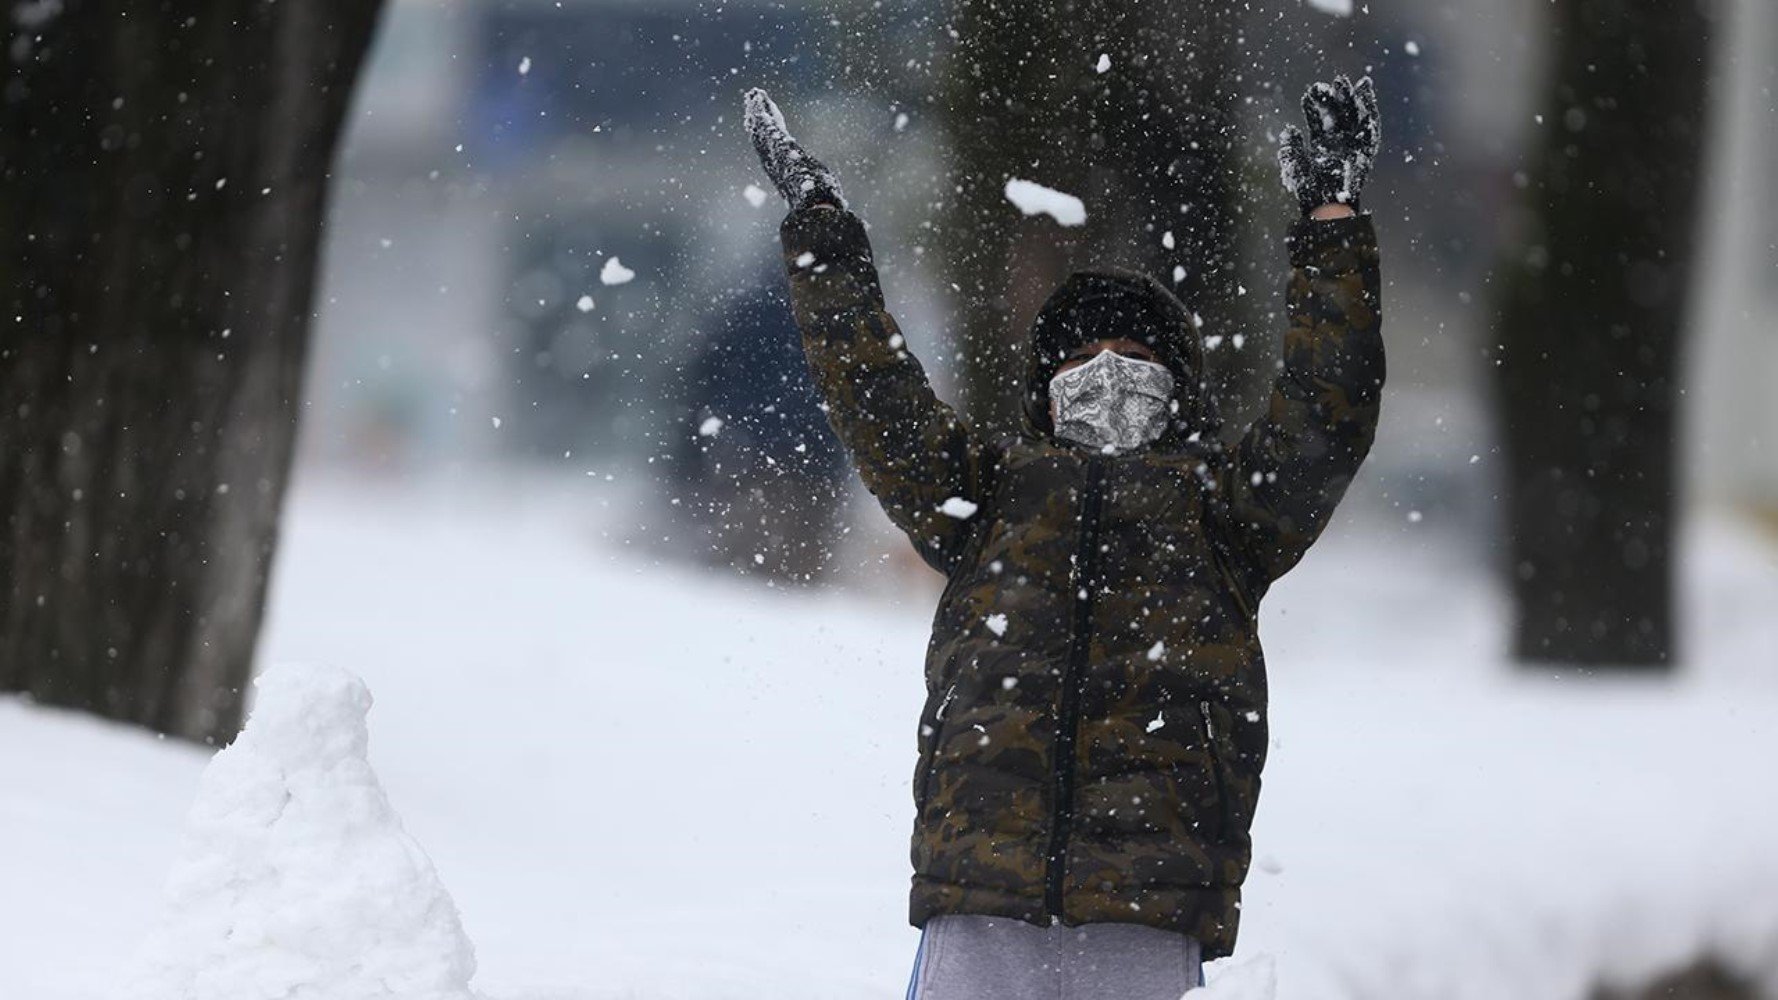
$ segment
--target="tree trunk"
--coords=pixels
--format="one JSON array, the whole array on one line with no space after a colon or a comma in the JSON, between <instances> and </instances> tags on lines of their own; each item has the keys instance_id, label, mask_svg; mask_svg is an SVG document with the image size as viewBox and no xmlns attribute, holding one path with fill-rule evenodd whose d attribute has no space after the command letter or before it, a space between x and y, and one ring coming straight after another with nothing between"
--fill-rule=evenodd
<instances>
[{"instance_id":1,"label":"tree trunk","mask_svg":"<svg viewBox=\"0 0 1778 1000\"><path fill-rule=\"evenodd\" d=\"M240 3L67 0L14 11L0 156L5 250L0 266L10 331L0 343L0 498L7 514L0 540L0 687L194 740L225 743L239 728L295 434L328 171L346 107L381 5L373 0L244 0Z\"/></svg>"},{"instance_id":2,"label":"tree trunk","mask_svg":"<svg viewBox=\"0 0 1778 1000\"><path fill-rule=\"evenodd\" d=\"M1528 187L1528 216L1504 270L1498 317L1498 413L1508 466L1507 503L1511 535L1510 579L1516 611L1516 655L1528 660L1662 668L1674 658L1672 566L1676 480L1675 409L1702 156L1708 22L1699 0L1560 0L1551 9L1554 49L1552 75Z\"/></svg>"},{"instance_id":3,"label":"tree trunk","mask_svg":"<svg viewBox=\"0 0 1778 1000\"><path fill-rule=\"evenodd\" d=\"M954 22L959 37L940 104L951 138L954 199L944 214L939 248L959 299L965 390L970 417L979 426L1002 430L1016 426L1023 373L1020 357L1029 323L1046 295L1073 269L1114 264L1144 270L1166 283L1205 320L1204 334L1230 343L1255 329L1252 300L1239 296L1235 218L1239 214L1237 74L1231 70L1240 24L1236 9L1216 2L1159 8L1123 0L1065 0L1035 5L961 0ZM1079 229L1063 229L1046 218L1024 219L1003 195L1004 184L1013 176L1077 195L1088 204L1088 222ZM1232 351L1209 352L1213 389L1239 384L1253 360ZM1111 59L1104 73L1096 69L1102 53Z\"/></svg>"}]
</instances>

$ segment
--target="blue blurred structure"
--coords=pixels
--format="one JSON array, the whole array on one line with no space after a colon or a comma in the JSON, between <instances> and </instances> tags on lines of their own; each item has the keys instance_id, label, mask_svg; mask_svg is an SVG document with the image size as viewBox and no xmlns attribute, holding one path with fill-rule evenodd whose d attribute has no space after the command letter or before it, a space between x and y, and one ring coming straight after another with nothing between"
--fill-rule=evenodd
<instances>
[{"instance_id":1,"label":"blue blurred structure","mask_svg":"<svg viewBox=\"0 0 1778 1000\"><path fill-rule=\"evenodd\" d=\"M685 420L660 482L681 525L682 547L701 561L797 582L810 582L823 576L833 560L832 540L840 526L850 471L844 453L830 431L808 370L782 287L781 263L772 255L752 280L719 297L705 325L709 337L686 367L680 398Z\"/></svg>"}]
</instances>

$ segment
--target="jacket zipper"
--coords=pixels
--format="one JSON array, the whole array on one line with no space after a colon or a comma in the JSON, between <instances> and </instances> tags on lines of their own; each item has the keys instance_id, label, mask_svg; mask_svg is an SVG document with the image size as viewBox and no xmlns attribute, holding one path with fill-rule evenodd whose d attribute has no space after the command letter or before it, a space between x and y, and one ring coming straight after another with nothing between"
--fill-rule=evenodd
<instances>
[{"instance_id":1,"label":"jacket zipper","mask_svg":"<svg viewBox=\"0 0 1778 1000\"><path fill-rule=\"evenodd\" d=\"M1231 811L1229 799L1229 790L1223 776L1223 762L1219 747L1211 706L1209 700L1200 700L1199 705L1203 719L1209 760L1218 803L1218 820L1220 825L1216 835L1218 841L1224 837L1231 825Z\"/></svg>"},{"instance_id":2,"label":"jacket zipper","mask_svg":"<svg viewBox=\"0 0 1778 1000\"><path fill-rule=\"evenodd\" d=\"M1075 596L1069 654L1062 681L1055 751L1050 843L1046 857L1045 902L1047 912L1060 917L1063 913L1063 886L1067 841L1071 826L1080 678L1089 652L1095 559L1106 461L1096 456L1087 458L1086 477L1075 561Z\"/></svg>"},{"instance_id":3,"label":"jacket zipper","mask_svg":"<svg viewBox=\"0 0 1778 1000\"><path fill-rule=\"evenodd\" d=\"M929 748L923 760L919 775L919 786L917 790L916 802L923 809L929 797L929 790L937 753L939 752L944 730L944 719L945 713L955 694L957 683L952 682L934 713Z\"/></svg>"},{"instance_id":4,"label":"jacket zipper","mask_svg":"<svg viewBox=\"0 0 1778 1000\"><path fill-rule=\"evenodd\" d=\"M1206 545L1209 550L1213 564L1227 586L1237 605L1248 619L1254 618L1254 609L1245 592L1245 588L1230 565L1225 555L1227 536L1221 520L1212 509L1213 504L1199 487L1199 509L1205 535Z\"/></svg>"}]
</instances>

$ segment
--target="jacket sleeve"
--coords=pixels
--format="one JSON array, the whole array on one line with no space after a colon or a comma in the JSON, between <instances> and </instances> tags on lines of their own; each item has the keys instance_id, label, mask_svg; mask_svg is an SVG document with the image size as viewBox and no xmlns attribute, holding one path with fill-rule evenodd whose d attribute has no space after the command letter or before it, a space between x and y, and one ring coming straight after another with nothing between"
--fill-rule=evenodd
<instances>
[{"instance_id":1,"label":"jacket sleeve","mask_svg":"<svg viewBox=\"0 0 1778 1000\"><path fill-rule=\"evenodd\" d=\"M1237 552L1245 569L1250 596L1257 599L1271 583L1295 565L1325 527L1373 442L1386 366L1381 335L1379 255L1372 223L1368 215L1323 221L1304 219L1294 224L1286 240L1292 268L1287 288L1288 331L1266 413L1245 432L1226 467L1224 493Z\"/></svg>"},{"instance_id":2,"label":"jacket sleeve","mask_svg":"<svg viewBox=\"0 0 1778 1000\"><path fill-rule=\"evenodd\" d=\"M810 206L788 214L781 227L781 241L789 278L791 307L800 331L806 358L830 425L850 454L864 482L893 522L907 534L928 565L948 574L986 501L987 447L953 409L937 398L921 365L907 349L896 322L887 312L862 222L848 210Z\"/></svg>"}]
</instances>

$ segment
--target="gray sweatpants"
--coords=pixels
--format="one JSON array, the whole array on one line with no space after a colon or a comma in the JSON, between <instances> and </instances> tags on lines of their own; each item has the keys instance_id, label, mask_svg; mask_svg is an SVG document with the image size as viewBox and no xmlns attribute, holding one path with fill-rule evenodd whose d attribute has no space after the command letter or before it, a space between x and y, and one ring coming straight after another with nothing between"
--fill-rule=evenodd
<instances>
[{"instance_id":1,"label":"gray sweatpants","mask_svg":"<svg viewBox=\"0 0 1778 1000\"><path fill-rule=\"evenodd\" d=\"M1203 984L1200 946L1193 937L1139 924L1092 923L1071 927L1058 923L1043 928L1013 918L978 915L943 915L930 918L923 928L906 1000L1178 1000L1186 991Z\"/></svg>"}]
</instances>

